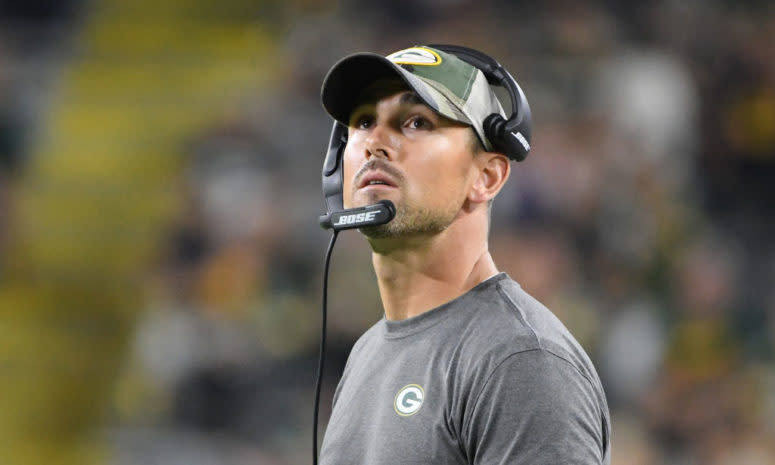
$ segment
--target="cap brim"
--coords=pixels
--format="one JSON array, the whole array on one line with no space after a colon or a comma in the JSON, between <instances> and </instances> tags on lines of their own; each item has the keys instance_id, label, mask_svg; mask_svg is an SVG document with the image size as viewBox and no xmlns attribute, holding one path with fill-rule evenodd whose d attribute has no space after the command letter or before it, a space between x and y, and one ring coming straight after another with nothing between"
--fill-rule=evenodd
<instances>
[{"instance_id":1,"label":"cap brim","mask_svg":"<svg viewBox=\"0 0 775 465\"><path fill-rule=\"evenodd\" d=\"M399 78L406 82L408 86L413 87L401 71L399 67L380 55L369 53L358 53L344 58L334 65L325 77L321 91L322 105L331 116L342 124L347 124L352 111L358 103L358 99L366 88L377 80L385 78Z\"/></svg>"}]
</instances>

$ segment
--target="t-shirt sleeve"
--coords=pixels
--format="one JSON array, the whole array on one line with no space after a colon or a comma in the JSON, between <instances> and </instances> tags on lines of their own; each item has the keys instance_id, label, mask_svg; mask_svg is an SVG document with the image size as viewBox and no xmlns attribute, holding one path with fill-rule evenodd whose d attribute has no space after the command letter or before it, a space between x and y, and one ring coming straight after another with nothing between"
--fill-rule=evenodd
<instances>
[{"instance_id":1,"label":"t-shirt sleeve","mask_svg":"<svg viewBox=\"0 0 775 465\"><path fill-rule=\"evenodd\" d=\"M475 465L516 464L603 464L603 444L602 415L590 381L567 361L547 351L538 349L513 354L500 363L486 380L465 419L461 437L469 459Z\"/></svg>"}]
</instances>

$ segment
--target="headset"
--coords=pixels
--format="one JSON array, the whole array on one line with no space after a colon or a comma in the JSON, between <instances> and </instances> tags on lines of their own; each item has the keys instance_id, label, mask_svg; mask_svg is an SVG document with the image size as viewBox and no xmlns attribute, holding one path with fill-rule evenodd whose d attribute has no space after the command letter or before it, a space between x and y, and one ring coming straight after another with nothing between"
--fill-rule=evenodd
<instances>
[{"instance_id":1,"label":"headset","mask_svg":"<svg viewBox=\"0 0 775 465\"><path fill-rule=\"evenodd\" d=\"M334 122L330 137L322 171L322 188L326 204L327 213L319 217L319 224L325 229L332 229L333 233L326 252L324 269L321 337L320 352L316 381L313 427L313 464L317 465L317 435L319 402L325 349L327 308L328 273L332 251L339 231L389 223L394 218L396 211L392 202L384 200L372 205L349 209L343 208L343 154L347 143L348 127L338 122ZM494 59L482 52L462 46L445 44L432 44L428 46L451 54L481 70L490 85L502 86L508 93L511 103L511 116L507 119L496 113L487 116L482 123L486 137L492 145L494 151L502 153L513 161L524 161L530 149L532 118L530 108L522 90L511 74Z\"/></svg>"}]
</instances>

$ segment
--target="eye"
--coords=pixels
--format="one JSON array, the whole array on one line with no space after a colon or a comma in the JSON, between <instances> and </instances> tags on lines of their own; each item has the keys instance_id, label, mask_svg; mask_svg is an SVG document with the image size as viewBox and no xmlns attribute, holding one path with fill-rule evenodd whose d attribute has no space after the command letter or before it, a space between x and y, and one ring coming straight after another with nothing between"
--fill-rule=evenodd
<instances>
[{"instance_id":1,"label":"eye","mask_svg":"<svg viewBox=\"0 0 775 465\"><path fill-rule=\"evenodd\" d=\"M430 129L432 126L431 121L423 116L416 115L409 118L406 123L407 127L414 129Z\"/></svg>"},{"instance_id":2,"label":"eye","mask_svg":"<svg viewBox=\"0 0 775 465\"><path fill-rule=\"evenodd\" d=\"M352 119L351 125L355 128L360 129L367 129L374 125L374 116L367 114L363 114Z\"/></svg>"}]
</instances>

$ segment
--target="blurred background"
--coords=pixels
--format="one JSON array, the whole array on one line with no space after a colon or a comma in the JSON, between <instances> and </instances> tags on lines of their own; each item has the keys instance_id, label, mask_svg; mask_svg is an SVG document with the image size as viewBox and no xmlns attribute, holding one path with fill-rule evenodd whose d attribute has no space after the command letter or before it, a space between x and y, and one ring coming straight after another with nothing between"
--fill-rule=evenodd
<instances>
[{"instance_id":1,"label":"blurred background","mask_svg":"<svg viewBox=\"0 0 775 465\"><path fill-rule=\"evenodd\" d=\"M491 245L497 264L558 315L590 353L605 384L613 419L613 464L775 464L775 210L775 5L766 1L596 1L416 0L410 1L0 0L0 463L12 465L189 465L298 464L310 462L313 385L319 334L322 260L328 236L316 223L324 208L318 180L331 123L318 102L324 72L340 57L361 50L386 54L418 43L449 42L475 47L496 57L520 82L534 111L533 150L495 202ZM331 396L353 341L382 315L367 245L356 232L340 235L332 266L329 317L329 349L321 416L327 420Z\"/></svg>"}]
</instances>

